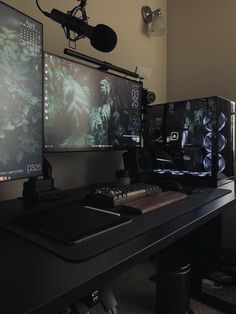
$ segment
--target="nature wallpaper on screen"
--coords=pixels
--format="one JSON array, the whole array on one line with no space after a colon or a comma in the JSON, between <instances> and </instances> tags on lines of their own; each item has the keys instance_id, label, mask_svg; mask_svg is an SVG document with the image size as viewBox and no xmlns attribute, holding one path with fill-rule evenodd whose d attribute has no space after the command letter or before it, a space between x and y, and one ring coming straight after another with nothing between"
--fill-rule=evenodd
<instances>
[{"instance_id":1,"label":"nature wallpaper on screen","mask_svg":"<svg viewBox=\"0 0 236 314\"><path fill-rule=\"evenodd\" d=\"M40 175L42 166L42 25L29 17L0 2L0 148L0 181L11 180L13 179Z\"/></svg>"},{"instance_id":2,"label":"nature wallpaper on screen","mask_svg":"<svg viewBox=\"0 0 236 314\"><path fill-rule=\"evenodd\" d=\"M141 112L141 84L127 79L123 78L80 64L46 53L45 58L45 100L44 107L45 145L46 150L67 150L119 147L140 146Z\"/></svg>"}]
</instances>

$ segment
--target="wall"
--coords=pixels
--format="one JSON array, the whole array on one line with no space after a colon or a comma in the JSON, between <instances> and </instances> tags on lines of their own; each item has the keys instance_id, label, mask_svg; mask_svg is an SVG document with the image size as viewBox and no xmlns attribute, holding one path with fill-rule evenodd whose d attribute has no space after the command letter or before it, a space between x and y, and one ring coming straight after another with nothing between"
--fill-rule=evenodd
<instances>
[{"instance_id":1,"label":"wall","mask_svg":"<svg viewBox=\"0 0 236 314\"><path fill-rule=\"evenodd\" d=\"M168 0L168 68L167 72L168 80L168 100L177 100L215 95L220 95L235 101L236 99L236 64L235 60L236 42L236 21L235 17L236 7L236 0L202 0L198 1L192 0ZM235 239L235 222L236 218L235 207L223 214L223 247L236 249Z\"/></svg>"},{"instance_id":2,"label":"wall","mask_svg":"<svg viewBox=\"0 0 236 314\"><path fill-rule=\"evenodd\" d=\"M131 0L127 1L123 0L118 1L114 0L100 0L98 1L88 0L87 13L90 17L89 24L94 25L101 23L107 24L115 30L118 36L118 43L116 48L112 52L107 54L101 53L92 48L88 40L81 40L78 44L77 51L84 53L127 69L133 71L137 65L144 66L152 69L152 75L151 79L146 79L143 85L147 88L154 91L158 95L158 99L161 103L166 100L167 86L166 72L167 66L167 41L166 36L160 37L148 37L141 16L141 9L143 5L148 5L153 9L161 7L166 17L166 0ZM104 152L100 153L78 153L46 155L53 166L53 172L56 184L59 188L71 188L88 184L92 182L106 181L114 179L114 175L115 169L122 167L121 152ZM7 0L4 2L44 23L44 46L45 50L56 54L63 55L63 50L68 46L63 31L59 25L42 15L36 7L35 1L31 0L18 1L16 0ZM17 197L22 194L22 180L13 182L1 183L0 188L0 199L5 199ZM40 4L44 10L49 11L54 7L64 12L73 8L77 3L77 1L67 0L68 1L61 0L53 1L39 0Z\"/></svg>"},{"instance_id":3,"label":"wall","mask_svg":"<svg viewBox=\"0 0 236 314\"><path fill-rule=\"evenodd\" d=\"M171 100L177 100L198 97L216 95L223 96L236 101L236 93L235 89L236 81L236 64L235 60L236 38L236 21L235 17L236 7L236 1L232 0L202 0L198 1L190 0L168 0L168 98Z\"/></svg>"}]
</instances>

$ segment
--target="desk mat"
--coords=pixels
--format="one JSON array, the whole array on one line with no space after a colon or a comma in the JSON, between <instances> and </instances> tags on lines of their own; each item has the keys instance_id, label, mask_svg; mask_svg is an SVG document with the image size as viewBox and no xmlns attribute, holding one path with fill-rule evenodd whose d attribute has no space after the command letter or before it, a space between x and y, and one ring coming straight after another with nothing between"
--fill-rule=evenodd
<instances>
[{"instance_id":1,"label":"desk mat","mask_svg":"<svg viewBox=\"0 0 236 314\"><path fill-rule=\"evenodd\" d=\"M89 239L87 239L76 244L68 245L61 243L59 243L51 239L32 232L32 231L23 228L10 223L10 222L1 224L1 227L10 231L64 259L71 262L83 262L127 241L139 236L165 223L189 212L195 210L208 203L231 192L231 190L211 188L206 188L202 193L189 195L184 199L152 211L142 215L132 216L133 221L126 225L121 225L120 227Z\"/></svg>"}]
</instances>

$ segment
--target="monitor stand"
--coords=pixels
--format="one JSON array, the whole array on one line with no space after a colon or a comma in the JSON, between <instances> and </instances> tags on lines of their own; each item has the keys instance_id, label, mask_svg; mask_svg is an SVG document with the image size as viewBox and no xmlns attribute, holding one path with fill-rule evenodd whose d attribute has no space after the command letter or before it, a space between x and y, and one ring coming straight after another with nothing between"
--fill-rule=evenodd
<instances>
[{"instance_id":1,"label":"monitor stand","mask_svg":"<svg viewBox=\"0 0 236 314\"><path fill-rule=\"evenodd\" d=\"M65 198L68 194L64 191L54 187L54 180L52 176L52 167L48 160L44 156L43 158L43 177L41 178L35 177L29 178L29 180L25 182L24 181L23 195L23 199L26 201L40 201L55 200Z\"/></svg>"}]
</instances>

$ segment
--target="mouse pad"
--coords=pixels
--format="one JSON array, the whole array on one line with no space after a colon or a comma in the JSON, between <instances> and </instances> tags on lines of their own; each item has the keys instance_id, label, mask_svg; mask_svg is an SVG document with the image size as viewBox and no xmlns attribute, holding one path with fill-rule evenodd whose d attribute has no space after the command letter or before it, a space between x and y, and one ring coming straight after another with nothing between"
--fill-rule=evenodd
<instances>
[{"instance_id":1,"label":"mouse pad","mask_svg":"<svg viewBox=\"0 0 236 314\"><path fill-rule=\"evenodd\" d=\"M75 244L71 245L60 243L49 238L38 234L20 226L17 226L10 222L1 224L2 227L36 244L54 254L70 262L83 262L114 247L126 242L147 232L173 219L197 209L202 206L210 202L231 192L231 190L211 188L206 188L202 193L198 194L189 195L184 199L152 211L142 215L132 216L132 222L120 226L107 232L85 240ZM122 205L120 209L122 213Z\"/></svg>"},{"instance_id":2,"label":"mouse pad","mask_svg":"<svg viewBox=\"0 0 236 314\"><path fill-rule=\"evenodd\" d=\"M107 232L111 229L118 227L123 224L130 223L131 219L113 214L112 212L101 211L93 209L90 207L85 207L70 203L63 207L62 206L49 210L44 210L40 212L19 216L12 221L15 225L26 229L30 229L32 232L36 232L43 236L54 239L60 243L69 244L75 244L102 233Z\"/></svg>"}]
</instances>

